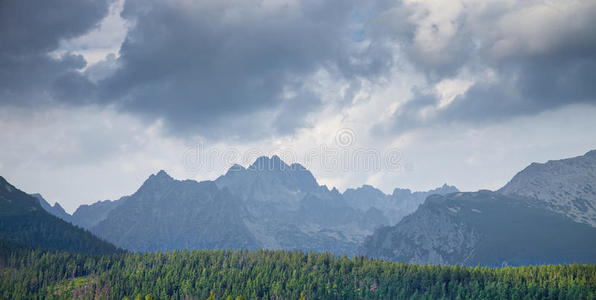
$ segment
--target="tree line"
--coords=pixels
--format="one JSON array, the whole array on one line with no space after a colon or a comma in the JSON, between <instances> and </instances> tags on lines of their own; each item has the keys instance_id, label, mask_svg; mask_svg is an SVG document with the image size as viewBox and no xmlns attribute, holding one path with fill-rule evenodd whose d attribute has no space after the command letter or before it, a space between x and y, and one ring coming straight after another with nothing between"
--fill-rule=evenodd
<instances>
[{"instance_id":1,"label":"tree line","mask_svg":"<svg viewBox=\"0 0 596 300\"><path fill-rule=\"evenodd\" d=\"M147 253L121 253L100 255L41 250L21 247L7 242L0 242L0 298L5 299L253 299L513 299L594 299L596 295L596 265L552 265L496 268L478 267L417 265L369 259L361 256L347 257L324 253L276 250L190 250Z\"/></svg>"}]
</instances>

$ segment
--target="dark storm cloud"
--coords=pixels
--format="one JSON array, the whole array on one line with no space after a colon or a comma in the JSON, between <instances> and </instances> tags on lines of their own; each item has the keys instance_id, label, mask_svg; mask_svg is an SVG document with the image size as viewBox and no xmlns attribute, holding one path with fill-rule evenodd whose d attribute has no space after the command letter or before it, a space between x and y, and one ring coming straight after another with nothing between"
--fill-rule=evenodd
<instances>
[{"instance_id":1,"label":"dark storm cloud","mask_svg":"<svg viewBox=\"0 0 596 300\"><path fill-rule=\"evenodd\" d=\"M396 133L401 133L416 128L443 123L460 122L467 122L483 124L505 120L514 117L524 115L532 115L546 110L555 109L566 105L583 103L596 105L596 59L585 57L569 57L559 61L545 58L532 58L524 57L524 60L513 63L502 63L498 69L500 78L494 81L476 83L464 94L456 97L450 105L436 110L432 116L424 118L419 117L422 110L439 106L440 100L435 93L414 91L412 98L398 109L395 113L391 124L383 124L390 127L384 129ZM374 130L383 129L378 127Z\"/></svg>"},{"instance_id":2,"label":"dark storm cloud","mask_svg":"<svg viewBox=\"0 0 596 300\"><path fill-rule=\"evenodd\" d=\"M391 53L386 47L374 43L364 46L357 43L366 37L364 26L374 5L342 0L322 1L152 1L127 0L121 16L130 22L131 26L121 47L119 57L110 56L80 72L88 64L82 56L69 53L54 55L61 41L81 36L95 26L106 14L111 1L62 1L3 1L0 18L2 45L0 61L0 101L4 104L32 106L61 104L72 105L98 104L111 106L152 120L161 119L174 134L198 134L211 137L224 136L252 137L256 135L291 134L297 128L308 126L307 115L322 105L321 96L307 84L317 71L324 70L335 80L343 80L348 83L347 92L340 103L349 103L359 85L360 78L372 79L383 74L391 65Z\"/></svg>"},{"instance_id":3,"label":"dark storm cloud","mask_svg":"<svg viewBox=\"0 0 596 300\"><path fill-rule=\"evenodd\" d=\"M417 87L413 87L413 99L401 105L394 114L390 124L378 124L372 128L373 133L377 134L389 131L392 133L402 133L421 126L427 125L426 121L420 118L420 113L425 109L432 108L438 104L439 100L435 95L423 92Z\"/></svg>"},{"instance_id":4,"label":"dark storm cloud","mask_svg":"<svg viewBox=\"0 0 596 300\"><path fill-rule=\"evenodd\" d=\"M58 48L61 40L81 36L94 27L107 13L111 0L53 1L0 1L0 103L30 105L63 103L72 105L91 104L107 105L152 120L161 119L174 134L198 134L211 137L232 136L251 138L256 136L292 134L296 129L311 126L308 115L323 108L326 103L309 82L316 82L317 71L324 70L334 81L348 83L335 97L336 110L351 105L353 96L359 93L361 78L375 84L394 67L425 76L426 86L416 87L413 98L398 108L392 121L377 126L394 133L445 122L492 122L520 115L528 115L574 103L594 103L596 92L596 5L589 2L489 1L472 5L465 0L453 1L446 4L439 2L351 1L188 1L126 0L122 16L132 24L120 49L120 57L110 56L80 72L87 62L82 56L66 53L58 57L48 55ZM438 110L440 100L431 90L442 80L456 78L465 72L474 82L469 90ZM488 79L482 77L488 69L495 75Z\"/></svg>"},{"instance_id":5,"label":"dark storm cloud","mask_svg":"<svg viewBox=\"0 0 596 300\"><path fill-rule=\"evenodd\" d=\"M274 125L278 133L283 135L292 133L297 128L305 127L309 125L304 118L304 116L321 105L321 100L315 95L304 90L302 93L295 97L282 103L281 108L275 118Z\"/></svg>"},{"instance_id":6,"label":"dark storm cloud","mask_svg":"<svg viewBox=\"0 0 596 300\"><path fill-rule=\"evenodd\" d=\"M199 128L202 135L218 135L229 129L226 124L230 119L261 111L272 111L269 119L253 120L267 126L272 125L277 133L289 133L305 124L303 118L322 103L313 92L304 87L307 78L320 69L332 72L334 77L351 80L358 76L373 77L385 71L389 65L385 59L390 55L372 46L362 50L356 48L353 38L352 17L357 7L352 0L290 2L274 7L266 7L267 2L255 1L144 1L128 0L122 15L135 23L122 46L118 63L120 67L112 76L100 82L103 100L117 101L123 109L151 117L161 117L176 131L192 131ZM289 98L283 94L292 94Z\"/></svg>"},{"instance_id":7,"label":"dark storm cloud","mask_svg":"<svg viewBox=\"0 0 596 300\"><path fill-rule=\"evenodd\" d=\"M484 9L463 11L447 25L455 27L455 33L445 38L440 33L444 28L435 24L429 25L423 21L412 23L412 16L419 12L411 6L400 4L392 9L391 16L400 15L409 16L391 24L386 20L380 23L386 28L412 28L408 31L399 30L385 31L380 38L390 38L397 42L408 61L424 74L431 90L433 85L444 79L455 78L462 71L478 75L475 84L465 93L443 108L438 108L440 101L437 94L431 92L414 92L411 100L398 109L390 123L380 124L375 129L383 128L391 132L400 133L415 128L451 122L484 123L498 121L522 115L530 115L571 104L582 103L596 104L596 34L596 5L587 3L579 6L563 2L563 7L541 7L530 11L529 6L543 3L535 2L503 7L504 3L490 4ZM415 33L425 26L434 26L427 32L444 45L437 51L430 51L417 42ZM490 69L494 78L483 79L481 73ZM419 116L430 107L437 108L423 117ZM541 29L530 28L535 21ZM516 31L506 31L514 26ZM551 15L549 8L555 11Z\"/></svg>"},{"instance_id":8,"label":"dark storm cloud","mask_svg":"<svg viewBox=\"0 0 596 300\"><path fill-rule=\"evenodd\" d=\"M57 49L61 40L79 36L87 32L101 20L107 13L111 0L66 0L44 1L18 0L20 1L0 1L0 103L11 104L27 105L50 101L54 97L72 100L88 94L89 85L87 80L75 70L86 66L86 61L80 56L67 53L57 58L52 57L48 54Z\"/></svg>"}]
</instances>

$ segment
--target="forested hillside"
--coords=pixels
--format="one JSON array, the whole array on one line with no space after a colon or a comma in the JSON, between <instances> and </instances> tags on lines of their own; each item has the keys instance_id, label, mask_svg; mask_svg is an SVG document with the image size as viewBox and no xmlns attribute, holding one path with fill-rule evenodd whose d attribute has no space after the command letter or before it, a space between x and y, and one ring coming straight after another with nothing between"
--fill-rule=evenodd
<instances>
[{"instance_id":1,"label":"forested hillside","mask_svg":"<svg viewBox=\"0 0 596 300\"><path fill-rule=\"evenodd\" d=\"M596 295L596 267L592 265L535 266L499 268L448 266L413 265L372 260L361 257L347 258L326 253L320 254L278 250L207 250L160 252L149 254L122 254L97 256L23 249L0 243L0 299L81 298L119 299L150 295L158 299L206 299L297 299L537 299L593 299Z\"/></svg>"},{"instance_id":2,"label":"forested hillside","mask_svg":"<svg viewBox=\"0 0 596 300\"><path fill-rule=\"evenodd\" d=\"M45 211L41 206L38 199L17 189L0 176L0 239L9 241L24 245L45 249L63 250L84 253L95 253L104 254L118 251L116 247L109 243L101 240L84 229L79 228Z\"/></svg>"}]
</instances>

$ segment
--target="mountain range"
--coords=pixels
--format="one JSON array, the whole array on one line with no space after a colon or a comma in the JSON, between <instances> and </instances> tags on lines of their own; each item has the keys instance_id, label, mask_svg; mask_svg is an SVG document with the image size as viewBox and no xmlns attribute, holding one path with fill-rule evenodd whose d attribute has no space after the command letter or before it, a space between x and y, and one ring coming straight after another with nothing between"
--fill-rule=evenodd
<instances>
[{"instance_id":1,"label":"mountain range","mask_svg":"<svg viewBox=\"0 0 596 300\"><path fill-rule=\"evenodd\" d=\"M404 216L413 212L430 194L442 194L457 191L455 187L446 185L427 192L412 192L406 189L396 189L390 196L369 185L354 189L349 189L342 194L337 189L319 185L311 172L299 164L287 164L275 155L271 157L260 157L248 168L235 164L223 175L213 181L175 180L162 170L150 176L134 194L112 201L102 201L89 205L81 205L72 216L62 214L63 210L45 204L48 211L65 220L89 230L104 239L130 251L147 251L192 248L237 248L298 249L349 254L354 254L366 237L374 232L375 228L394 224Z\"/></svg>"},{"instance_id":2,"label":"mountain range","mask_svg":"<svg viewBox=\"0 0 596 300\"><path fill-rule=\"evenodd\" d=\"M533 163L513 177L511 181L497 191L462 192L431 196L412 214L404 218L398 224L380 228L363 243L359 253L370 257L414 263L484 265L517 265L583 262L596 263L596 231L594 219L596 203L594 187L596 183L596 151L591 151L582 156L539 164Z\"/></svg>"},{"instance_id":3,"label":"mountain range","mask_svg":"<svg viewBox=\"0 0 596 300\"><path fill-rule=\"evenodd\" d=\"M300 249L307 251L328 251L337 254L361 254L368 257L422 264L513 265L596 262L596 233L595 220L596 195L593 188L596 184L596 151L591 151L582 156L543 163L533 163L513 177L504 187L496 191L459 192L455 187L446 185L426 192L412 192L406 189L395 189L392 194L386 194L368 184L343 192L320 185L312 174L300 164L287 164L276 156L259 158L250 166L233 165L226 173L212 181L176 180L162 170L148 177L136 192L113 201L107 200L80 206L71 216L57 203L52 206L39 195L19 194L29 205L27 218L31 218L30 212L44 210L64 220L61 224L84 231L67 223L72 223L121 248L139 252L171 249L234 248ZM43 212L43 218L47 219L50 214Z\"/></svg>"}]
</instances>

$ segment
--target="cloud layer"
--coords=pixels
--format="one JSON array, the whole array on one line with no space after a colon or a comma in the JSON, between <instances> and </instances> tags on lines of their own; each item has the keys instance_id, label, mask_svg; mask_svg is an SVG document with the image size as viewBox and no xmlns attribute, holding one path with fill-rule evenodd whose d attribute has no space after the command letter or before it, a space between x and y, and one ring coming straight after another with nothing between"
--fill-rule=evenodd
<instances>
[{"instance_id":1,"label":"cloud layer","mask_svg":"<svg viewBox=\"0 0 596 300\"><path fill-rule=\"evenodd\" d=\"M54 58L51 54L58 47L61 40L73 38L84 34L96 26L106 15L111 1L107 0L92 0L78 1L74 0L42 1L25 1L1 1L0 6L0 38L2 46L0 46L0 104L37 105L57 99L72 101L84 101L89 98L89 93L94 88L86 77L76 71L86 66L86 61L82 56L66 53Z\"/></svg>"},{"instance_id":2,"label":"cloud layer","mask_svg":"<svg viewBox=\"0 0 596 300\"><path fill-rule=\"evenodd\" d=\"M411 97L401 100L390 121L379 122L374 130L393 134L446 122L493 122L519 115L529 115L575 103L594 103L596 63L596 4L588 1L481 1L463 0L444 2L410 0L394 2L377 1L364 4L357 1L152 1L126 0L121 16L130 26L120 50L89 66L83 56L69 52L55 53L60 43L77 38L95 28L106 15L111 1L62 1L50 4L24 2L3 2L0 34L4 45L1 53L0 90L2 103L35 105L49 103L109 105L153 121L161 118L173 134L206 136L212 138L249 138L293 134L297 129L313 127L310 114L333 106L338 112L352 105L364 81L379 86L395 84L387 81L390 71L422 76L423 80L410 87ZM316 87L321 71L343 85L340 90L322 95Z\"/></svg>"},{"instance_id":3,"label":"cloud layer","mask_svg":"<svg viewBox=\"0 0 596 300\"><path fill-rule=\"evenodd\" d=\"M487 123L523 115L529 115L575 103L596 103L596 40L596 3L588 1L476 1L461 0L447 2L417 1L403 1L382 14L376 26L380 32L379 38L392 39L406 58L406 62L425 76L426 82L413 88L413 97L396 111L392 121L381 125L383 129L393 132L402 133L411 129L444 123L457 122Z\"/></svg>"}]
</instances>

